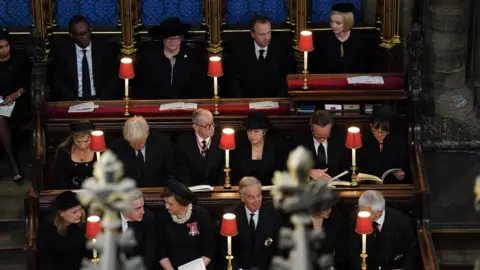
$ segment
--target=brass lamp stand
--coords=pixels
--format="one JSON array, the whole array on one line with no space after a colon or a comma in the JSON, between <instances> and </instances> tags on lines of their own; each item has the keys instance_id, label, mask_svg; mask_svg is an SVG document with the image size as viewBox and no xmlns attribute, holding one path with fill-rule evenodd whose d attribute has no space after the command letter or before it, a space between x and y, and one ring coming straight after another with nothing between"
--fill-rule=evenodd
<instances>
[{"instance_id":1,"label":"brass lamp stand","mask_svg":"<svg viewBox=\"0 0 480 270\"><path fill-rule=\"evenodd\" d=\"M224 189L231 189L232 187L230 182L230 178L229 174L231 170L229 167L225 167L224 172L225 172ZM228 150L227 150L225 151L230 151Z\"/></svg>"},{"instance_id":2,"label":"brass lamp stand","mask_svg":"<svg viewBox=\"0 0 480 270\"><path fill-rule=\"evenodd\" d=\"M360 256L362 259L361 266L361 270L367 270L366 258L369 256L365 253L361 253Z\"/></svg>"}]
</instances>

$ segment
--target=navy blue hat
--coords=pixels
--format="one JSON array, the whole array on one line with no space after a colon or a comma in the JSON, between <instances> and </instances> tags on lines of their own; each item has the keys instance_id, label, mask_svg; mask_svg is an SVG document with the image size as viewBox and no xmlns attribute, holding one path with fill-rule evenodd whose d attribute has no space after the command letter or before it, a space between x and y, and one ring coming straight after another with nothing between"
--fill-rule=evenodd
<instances>
[{"instance_id":1,"label":"navy blue hat","mask_svg":"<svg viewBox=\"0 0 480 270\"><path fill-rule=\"evenodd\" d=\"M333 5L331 9L333 11L335 11L343 13L353 13L355 12L355 8L353 4L351 3L339 3L334 5Z\"/></svg>"},{"instance_id":2,"label":"navy blue hat","mask_svg":"<svg viewBox=\"0 0 480 270\"><path fill-rule=\"evenodd\" d=\"M96 129L95 128L92 122L88 121L78 121L76 122L72 122L70 125L70 131L73 132L81 132L88 131Z\"/></svg>"},{"instance_id":3,"label":"navy blue hat","mask_svg":"<svg viewBox=\"0 0 480 270\"><path fill-rule=\"evenodd\" d=\"M77 206L81 205L75 193L71 191L66 191L56 196L58 197L55 198L55 203L54 204L57 210L67 210Z\"/></svg>"},{"instance_id":4,"label":"navy blue hat","mask_svg":"<svg viewBox=\"0 0 480 270\"><path fill-rule=\"evenodd\" d=\"M158 40L163 39L170 37L177 36L185 36L188 32L188 30L189 26L181 23L180 18L176 17L171 17L173 18L168 18L162 22L157 26L152 27L148 32L151 37Z\"/></svg>"},{"instance_id":5,"label":"navy blue hat","mask_svg":"<svg viewBox=\"0 0 480 270\"><path fill-rule=\"evenodd\" d=\"M247 121L246 119L245 124L247 130L252 129L268 129L270 124L269 121L268 117L262 112L253 112L248 115Z\"/></svg>"}]
</instances>

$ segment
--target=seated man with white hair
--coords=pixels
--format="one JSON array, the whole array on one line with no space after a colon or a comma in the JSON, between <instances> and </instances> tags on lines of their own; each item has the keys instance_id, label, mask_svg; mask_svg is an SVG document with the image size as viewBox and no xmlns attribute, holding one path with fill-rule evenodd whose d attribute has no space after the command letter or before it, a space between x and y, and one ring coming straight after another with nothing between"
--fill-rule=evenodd
<instances>
[{"instance_id":1,"label":"seated man with white hair","mask_svg":"<svg viewBox=\"0 0 480 270\"><path fill-rule=\"evenodd\" d=\"M157 187L164 186L167 180L173 176L174 172L174 158L173 147L168 136L159 132L150 132L149 126L146 120L140 116L136 116L128 119L125 123L123 131L123 138L120 138L111 145L111 149L119 158L124 163L125 176L133 178L136 182L138 187Z\"/></svg>"},{"instance_id":2,"label":"seated man with white hair","mask_svg":"<svg viewBox=\"0 0 480 270\"><path fill-rule=\"evenodd\" d=\"M366 211L370 213L372 217L374 232L367 236L367 265L368 269L421 269L416 261L417 249L417 244L413 225L409 218L401 212L390 207L385 207L385 200L381 192L374 190L366 190L359 198L358 203L359 211ZM361 235L357 234L355 230L358 211L354 211L350 217L349 228L349 269L361 269L361 259L360 257L362 245Z\"/></svg>"},{"instance_id":3,"label":"seated man with white hair","mask_svg":"<svg viewBox=\"0 0 480 270\"><path fill-rule=\"evenodd\" d=\"M178 139L176 159L178 163L177 170L177 179L187 186L204 185L223 185L224 167L225 157L225 151L219 148L220 135L215 133L215 125L212 113L208 110L204 109L196 109L192 115L192 122L193 131L183 135Z\"/></svg>"},{"instance_id":4,"label":"seated man with white hair","mask_svg":"<svg viewBox=\"0 0 480 270\"><path fill-rule=\"evenodd\" d=\"M129 227L133 229L137 243L134 249L127 253L127 256L142 256L144 264L147 270L151 270L156 269L157 264L156 233L157 230L155 220L155 214L149 210L144 208L145 204L141 190L136 189L134 192L134 198L131 203L131 208L129 211L121 213L122 233L126 232Z\"/></svg>"},{"instance_id":5,"label":"seated man with white hair","mask_svg":"<svg viewBox=\"0 0 480 270\"><path fill-rule=\"evenodd\" d=\"M225 213L232 213L236 215L238 231L238 235L232 238L233 269L245 269L268 270L270 267L270 263L273 256L276 255L278 243L278 234L282 224L281 217L271 204L261 202L263 199L260 181L254 177L248 176L241 179L239 186L239 190L241 202L226 209ZM225 243L224 254L227 252Z\"/></svg>"}]
</instances>

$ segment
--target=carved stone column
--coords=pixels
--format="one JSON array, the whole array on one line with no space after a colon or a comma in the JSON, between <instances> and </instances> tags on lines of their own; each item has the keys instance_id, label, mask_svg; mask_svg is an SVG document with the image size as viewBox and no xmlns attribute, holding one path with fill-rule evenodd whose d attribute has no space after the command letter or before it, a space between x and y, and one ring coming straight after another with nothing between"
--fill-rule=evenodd
<instances>
[{"instance_id":1,"label":"carved stone column","mask_svg":"<svg viewBox=\"0 0 480 270\"><path fill-rule=\"evenodd\" d=\"M206 23L208 24L209 34L208 45L207 50L210 56L216 55L221 56L223 49L223 41L221 35L221 27L223 24L223 0L207 0L208 4L207 5L209 9L207 18Z\"/></svg>"},{"instance_id":2,"label":"carved stone column","mask_svg":"<svg viewBox=\"0 0 480 270\"><path fill-rule=\"evenodd\" d=\"M473 105L473 99L471 91L465 86L466 78L468 47L468 36L469 32L471 0L458 0L454 1L444 0L430 0L427 11L425 33L426 39L424 83L426 90L434 104L434 111L437 116L456 118L462 120L469 120L474 116Z\"/></svg>"},{"instance_id":3,"label":"carved stone column","mask_svg":"<svg viewBox=\"0 0 480 270\"><path fill-rule=\"evenodd\" d=\"M123 36L121 44L122 44L121 53L126 56L132 56L136 51L134 40L134 31L133 27L134 23L134 15L132 11L132 4L134 0L120 0L120 17L122 33Z\"/></svg>"}]
</instances>

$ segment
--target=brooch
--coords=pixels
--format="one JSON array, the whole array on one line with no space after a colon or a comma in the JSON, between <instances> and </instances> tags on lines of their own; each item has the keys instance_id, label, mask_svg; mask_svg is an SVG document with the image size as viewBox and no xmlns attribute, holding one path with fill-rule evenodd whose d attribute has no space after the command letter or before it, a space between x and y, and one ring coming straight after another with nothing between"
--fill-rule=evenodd
<instances>
[{"instance_id":1,"label":"brooch","mask_svg":"<svg viewBox=\"0 0 480 270\"><path fill-rule=\"evenodd\" d=\"M197 222L195 222L186 224L187 226L187 228L188 226L190 230L189 232L189 236L195 236L200 234L200 233L197 226Z\"/></svg>"},{"instance_id":2,"label":"brooch","mask_svg":"<svg viewBox=\"0 0 480 270\"><path fill-rule=\"evenodd\" d=\"M273 239L269 237L265 240L264 244L266 247L270 247L273 242Z\"/></svg>"}]
</instances>

